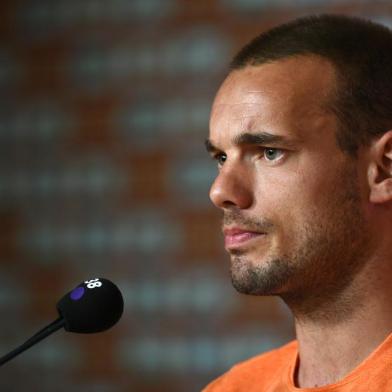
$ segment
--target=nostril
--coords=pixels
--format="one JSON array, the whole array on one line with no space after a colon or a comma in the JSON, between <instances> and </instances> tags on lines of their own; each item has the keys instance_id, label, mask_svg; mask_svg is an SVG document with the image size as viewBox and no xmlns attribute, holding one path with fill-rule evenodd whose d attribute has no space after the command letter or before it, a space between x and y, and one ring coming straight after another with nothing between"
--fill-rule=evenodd
<instances>
[{"instance_id":1,"label":"nostril","mask_svg":"<svg viewBox=\"0 0 392 392\"><path fill-rule=\"evenodd\" d=\"M228 200L226 202L225 200L222 204L222 207L227 209L228 208L234 207L237 205L233 202Z\"/></svg>"}]
</instances>

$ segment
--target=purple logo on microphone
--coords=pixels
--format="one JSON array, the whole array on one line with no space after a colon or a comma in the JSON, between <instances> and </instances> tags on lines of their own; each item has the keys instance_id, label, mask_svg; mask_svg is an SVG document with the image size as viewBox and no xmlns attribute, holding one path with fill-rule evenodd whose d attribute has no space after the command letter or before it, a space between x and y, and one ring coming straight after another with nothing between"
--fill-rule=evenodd
<instances>
[{"instance_id":1,"label":"purple logo on microphone","mask_svg":"<svg viewBox=\"0 0 392 392\"><path fill-rule=\"evenodd\" d=\"M80 299L84 295L85 289L84 287L77 287L71 292L70 296L72 300L76 301Z\"/></svg>"}]
</instances>

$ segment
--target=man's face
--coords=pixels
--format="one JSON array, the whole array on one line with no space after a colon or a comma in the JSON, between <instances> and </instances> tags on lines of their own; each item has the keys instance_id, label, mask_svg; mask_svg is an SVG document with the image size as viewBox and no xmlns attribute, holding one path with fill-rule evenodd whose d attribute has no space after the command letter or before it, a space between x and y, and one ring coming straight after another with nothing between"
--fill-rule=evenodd
<instances>
[{"instance_id":1,"label":"man's face","mask_svg":"<svg viewBox=\"0 0 392 392\"><path fill-rule=\"evenodd\" d=\"M218 161L219 172L210 190L210 199L224 212L223 227L226 248L231 256L231 269L233 284L240 292L259 295L276 294L296 298L312 295L333 295L348 286L359 269L368 243L361 183L362 179L357 160L348 156L339 149L336 140L337 118L325 108L331 98L335 82L335 70L329 62L316 57L304 56L256 66L249 66L231 73L221 87L213 104L207 148Z\"/></svg>"}]
</instances>

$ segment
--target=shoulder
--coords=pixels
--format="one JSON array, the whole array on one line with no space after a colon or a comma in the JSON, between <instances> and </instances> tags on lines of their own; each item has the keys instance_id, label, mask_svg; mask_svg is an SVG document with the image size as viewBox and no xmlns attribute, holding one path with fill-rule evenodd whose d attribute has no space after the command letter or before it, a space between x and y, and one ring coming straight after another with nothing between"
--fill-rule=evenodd
<instances>
[{"instance_id":1,"label":"shoulder","mask_svg":"<svg viewBox=\"0 0 392 392\"><path fill-rule=\"evenodd\" d=\"M256 356L235 365L227 372L215 380L206 387L202 392L236 391L240 388L244 388L263 384L264 380L269 383L272 378L282 376L282 368L289 366L295 358L297 351L297 341L292 341L284 346Z\"/></svg>"}]
</instances>

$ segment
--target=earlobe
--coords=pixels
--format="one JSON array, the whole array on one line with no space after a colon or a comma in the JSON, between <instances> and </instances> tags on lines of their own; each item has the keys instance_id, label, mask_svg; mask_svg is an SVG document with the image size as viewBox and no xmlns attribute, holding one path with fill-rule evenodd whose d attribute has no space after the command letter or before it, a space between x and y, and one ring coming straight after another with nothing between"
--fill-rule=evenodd
<instances>
[{"instance_id":1,"label":"earlobe","mask_svg":"<svg viewBox=\"0 0 392 392\"><path fill-rule=\"evenodd\" d=\"M375 141L371 149L371 161L368 168L368 180L370 188L370 194L369 196L370 202L377 204L384 203L392 201L392 130L387 132L379 139Z\"/></svg>"}]
</instances>

